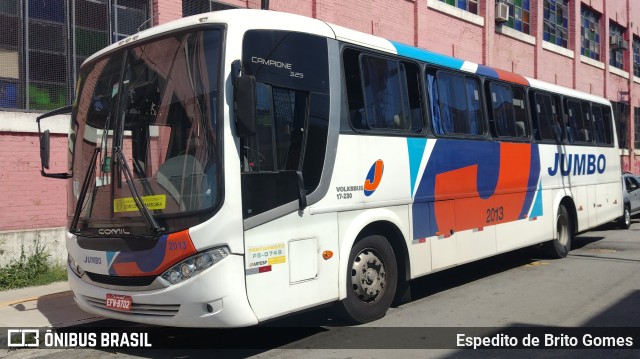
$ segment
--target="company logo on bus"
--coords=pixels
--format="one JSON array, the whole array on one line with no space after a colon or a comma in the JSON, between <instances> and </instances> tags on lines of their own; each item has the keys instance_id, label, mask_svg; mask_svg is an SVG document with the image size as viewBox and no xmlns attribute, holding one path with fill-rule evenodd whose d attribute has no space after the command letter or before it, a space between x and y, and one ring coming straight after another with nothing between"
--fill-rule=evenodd
<instances>
[{"instance_id":1,"label":"company logo on bus","mask_svg":"<svg viewBox=\"0 0 640 359\"><path fill-rule=\"evenodd\" d=\"M383 160L377 160L371 167L366 177L364 184L364 192L365 196L371 196L378 187L381 181L383 173L384 165Z\"/></svg>"},{"instance_id":2,"label":"company logo on bus","mask_svg":"<svg viewBox=\"0 0 640 359\"><path fill-rule=\"evenodd\" d=\"M594 154L564 154L556 153L553 166L548 168L548 173L550 176L554 176L559 173L563 176L567 176L571 175L575 176L580 175L589 175L597 173L604 173L606 166L606 157L602 154L597 156Z\"/></svg>"}]
</instances>

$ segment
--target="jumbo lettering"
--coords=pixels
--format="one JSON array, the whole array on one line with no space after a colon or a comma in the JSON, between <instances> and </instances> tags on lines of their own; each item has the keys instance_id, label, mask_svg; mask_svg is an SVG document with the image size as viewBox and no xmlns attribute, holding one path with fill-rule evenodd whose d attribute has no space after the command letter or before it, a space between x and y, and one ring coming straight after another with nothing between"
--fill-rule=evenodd
<instances>
[{"instance_id":1,"label":"jumbo lettering","mask_svg":"<svg viewBox=\"0 0 640 359\"><path fill-rule=\"evenodd\" d=\"M603 174L606 168L606 157L602 154L598 155L592 154L566 154L556 153L554 157L554 163L552 167L548 167L548 174L551 176L555 176L559 169L562 176L567 176L571 173L573 176L582 175L591 175L596 173Z\"/></svg>"}]
</instances>

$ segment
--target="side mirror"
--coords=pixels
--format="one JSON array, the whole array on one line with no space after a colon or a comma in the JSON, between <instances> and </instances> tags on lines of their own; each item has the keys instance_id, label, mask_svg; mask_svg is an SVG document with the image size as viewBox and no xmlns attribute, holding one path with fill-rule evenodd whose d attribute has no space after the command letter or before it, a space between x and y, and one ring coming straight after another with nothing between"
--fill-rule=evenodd
<instances>
[{"instance_id":1,"label":"side mirror","mask_svg":"<svg viewBox=\"0 0 640 359\"><path fill-rule=\"evenodd\" d=\"M49 169L50 159L50 130L41 131L40 122L43 119L57 115L63 114L70 113L72 109L72 106L68 106L61 108L57 109L44 114L37 117L36 120L38 127L38 132L40 135L40 144L41 171L41 175L45 177L61 179L66 179L71 178L71 175L67 173L46 173L44 169Z\"/></svg>"},{"instance_id":2,"label":"side mirror","mask_svg":"<svg viewBox=\"0 0 640 359\"><path fill-rule=\"evenodd\" d=\"M234 91L234 104L236 128L239 137L246 137L254 135L256 131L256 81L254 76L244 75L236 79Z\"/></svg>"},{"instance_id":3,"label":"side mirror","mask_svg":"<svg viewBox=\"0 0 640 359\"><path fill-rule=\"evenodd\" d=\"M43 169L49 169L50 151L50 130L45 130L40 137L40 156Z\"/></svg>"}]
</instances>

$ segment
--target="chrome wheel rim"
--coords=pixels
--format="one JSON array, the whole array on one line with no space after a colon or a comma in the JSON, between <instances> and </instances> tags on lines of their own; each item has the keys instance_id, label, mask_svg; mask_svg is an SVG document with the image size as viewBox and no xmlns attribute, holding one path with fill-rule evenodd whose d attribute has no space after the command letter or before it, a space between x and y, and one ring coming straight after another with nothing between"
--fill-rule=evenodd
<instances>
[{"instance_id":1,"label":"chrome wheel rim","mask_svg":"<svg viewBox=\"0 0 640 359\"><path fill-rule=\"evenodd\" d=\"M631 218L629 210L625 208L624 213L624 221L626 226L630 226Z\"/></svg>"},{"instance_id":2,"label":"chrome wheel rim","mask_svg":"<svg viewBox=\"0 0 640 359\"><path fill-rule=\"evenodd\" d=\"M387 283L386 278L386 271L385 266L378 253L371 249L367 248L356 255L352 264L351 275L352 288L356 296L363 302L368 303L372 303L378 300L384 292Z\"/></svg>"},{"instance_id":3,"label":"chrome wheel rim","mask_svg":"<svg viewBox=\"0 0 640 359\"><path fill-rule=\"evenodd\" d=\"M568 233L568 224L566 219L564 216L560 215L557 220L557 235L558 241L561 245L566 247L568 243L569 234Z\"/></svg>"}]
</instances>

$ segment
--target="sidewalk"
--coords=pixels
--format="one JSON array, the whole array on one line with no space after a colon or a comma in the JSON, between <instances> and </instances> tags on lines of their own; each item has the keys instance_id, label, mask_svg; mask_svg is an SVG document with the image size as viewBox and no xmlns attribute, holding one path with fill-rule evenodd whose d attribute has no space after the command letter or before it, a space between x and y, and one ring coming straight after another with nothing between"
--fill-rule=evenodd
<instances>
[{"instance_id":1,"label":"sidewalk","mask_svg":"<svg viewBox=\"0 0 640 359\"><path fill-rule=\"evenodd\" d=\"M75 303L67 282L58 282L47 285L4 291L0 291L0 327L60 327L74 325L96 320L101 318L80 310Z\"/></svg>"}]
</instances>

